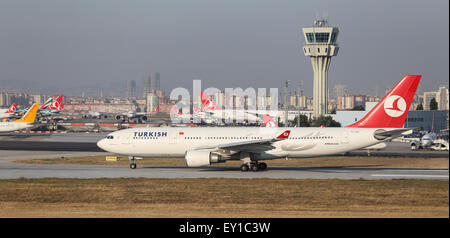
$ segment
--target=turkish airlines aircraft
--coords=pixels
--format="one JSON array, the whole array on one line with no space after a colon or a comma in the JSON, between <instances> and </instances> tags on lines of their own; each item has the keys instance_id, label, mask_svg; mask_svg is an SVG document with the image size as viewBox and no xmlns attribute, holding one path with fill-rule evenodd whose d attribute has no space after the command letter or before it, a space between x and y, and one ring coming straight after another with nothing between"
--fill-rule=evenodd
<instances>
[{"instance_id":1,"label":"turkish airlines aircraft","mask_svg":"<svg viewBox=\"0 0 450 238\"><path fill-rule=\"evenodd\" d=\"M263 120L262 116L263 113L275 118L281 116L278 110L272 111L274 110L254 110L232 109L227 109L223 110L219 108L209 96L202 91L200 96L202 104L204 111L199 112L202 118L211 118L217 121L217 120L221 121L222 120L232 121L234 120L243 122L246 120L250 122L258 122Z\"/></svg>"},{"instance_id":2,"label":"turkish airlines aircraft","mask_svg":"<svg viewBox=\"0 0 450 238\"><path fill-rule=\"evenodd\" d=\"M404 123L414 95L422 75L407 75L363 118L357 122L345 128L328 128L324 127L312 128L293 127L289 128L257 127L213 127L179 128L149 127L125 129L111 133L96 144L105 151L128 156L131 162L130 166L132 169L136 168L135 159L141 157L184 157L188 167L207 166L229 160L243 160L241 171L251 170L255 171L267 169L266 163L259 161L291 157L295 158L323 156L343 153L371 146L390 139L411 133L411 129L403 128Z\"/></svg>"},{"instance_id":3,"label":"turkish airlines aircraft","mask_svg":"<svg viewBox=\"0 0 450 238\"><path fill-rule=\"evenodd\" d=\"M30 108L24 115L23 117L17 120L10 122L0 122L0 132L10 132L18 130L27 129L33 127L33 124L35 120L37 111L38 111L38 103L34 103Z\"/></svg>"},{"instance_id":4,"label":"turkish airlines aircraft","mask_svg":"<svg viewBox=\"0 0 450 238\"><path fill-rule=\"evenodd\" d=\"M17 104L17 102L14 102L9 108L5 110L6 109L2 109L0 112L0 118L7 118L14 117L15 115Z\"/></svg>"}]
</instances>

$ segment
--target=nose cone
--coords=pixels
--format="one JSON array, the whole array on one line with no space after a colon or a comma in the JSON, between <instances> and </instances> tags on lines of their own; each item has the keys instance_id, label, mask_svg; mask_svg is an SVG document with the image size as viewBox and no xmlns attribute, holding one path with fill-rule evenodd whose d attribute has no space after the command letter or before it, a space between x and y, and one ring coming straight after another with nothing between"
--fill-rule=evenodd
<instances>
[{"instance_id":1,"label":"nose cone","mask_svg":"<svg viewBox=\"0 0 450 238\"><path fill-rule=\"evenodd\" d=\"M101 140L97 142L97 146L102 149L106 151L107 151L106 148L106 143L107 145L106 140L107 139L101 139Z\"/></svg>"}]
</instances>

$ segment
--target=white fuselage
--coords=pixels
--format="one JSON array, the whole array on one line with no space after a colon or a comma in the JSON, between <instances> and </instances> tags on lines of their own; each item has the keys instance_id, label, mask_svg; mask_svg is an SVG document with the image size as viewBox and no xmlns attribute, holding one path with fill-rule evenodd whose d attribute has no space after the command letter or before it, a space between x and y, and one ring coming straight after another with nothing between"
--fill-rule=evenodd
<instances>
[{"instance_id":1,"label":"white fuselage","mask_svg":"<svg viewBox=\"0 0 450 238\"><path fill-rule=\"evenodd\" d=\"M11 132L19 130L27 129L33 127L33 125L32 123L16 122L0 122L0 132Z\"/></svg>"},{"instance_id":2,"label":"white fuselage","mask_svg":"<svg viewBox=\"0 0 450 238\"><path fill-rule=\"evenodd\" d=\"M98 142L98 146L103 149L110 152L129 156L152 157L184 157L186 151L217 146L226 144L275 138L281 133L287 130L291 131L288 139L278 141L273 144L273 148L260 154L260 158L267 159L271 159L283 157L310 157L337 154L362 148L382 142L373 136L375 130L380 128L277 128L255 127L200 127L196 128L180 127L144 127L142 128L133 128L117 131L109 134L108 137L103 139Z\"/></svg>"},{"instance_id":3,"label":"white fuselage","mask_svg":"<svg viewBox=\"0 0 450 238\"><path fill-rule=\"evenodd\" d=\"M9 118L14 116L14 113L12 113L2 112L4 111L0 112L0 118Z\"/></svg>"},{"instance_id":4,"label":"white fuselage","mask_svg":"<svg viewBox=\"0 0 450 238\"><path fill-rule=\"evenodd\" d=\"M250 123L255 123L263 121L261 116L267 114L272 118L276 118L280 116L279 111L263 110L240 110L224 109L226 110L203 111L196 114L203 118L211 118L217 120L225 120L231 122L234 120L241 122L247 121Z\"/></svg>"}]
</instances>

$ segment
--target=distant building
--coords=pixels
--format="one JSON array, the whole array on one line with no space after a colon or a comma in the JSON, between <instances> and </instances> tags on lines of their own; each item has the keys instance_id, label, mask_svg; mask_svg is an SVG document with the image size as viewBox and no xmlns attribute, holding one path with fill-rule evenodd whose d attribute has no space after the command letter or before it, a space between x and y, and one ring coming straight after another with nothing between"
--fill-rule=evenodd
<instances>
[{"instance_id":1,"label":"distant building","mask_svg":"<svg viewBox=\"0 0 450 238\"><path fill-rule=\"evenodd\" d=\"M353 95L346 94L342 96L338 96L337 101L337 110L350 110L354 108L355 104L355 96Z\"/></svg>"},{"instance_id":2,"label":"distant building","mask_svg":"<svg viewBox=\"0 0 450 238\"><path fill-rule=\"evenodd\" d=\"M335 97L336 99L341 96L345 96L343 95L347 94L347 86L342 84L338 84L334 86L334 91Z\"/></svg>"},{"instance_id":3,"label":"distant building","mask_svg":"<svg viewBox=\"0 0 450 238\"><path fill-rule=\"evenodd\" d=\"M0 106L3 107L9 107L12 103L17 102L19 106L20 105L30 105L29 102L29 95L24 93L16 93L0 92Z\"/></svg>"},{"instance_id":4,"label":"distant building","mask_svg":"<svg viewBox=\"0 0 450 238\"><path fill-rule=\"evenodd\" d=\"M364 117L378 102L366 102L365 105L365 110L361 111L341 110L337 110L335 120L340 123L342 127L344 127L354 123L358 121Z\"/></svg>"},{"instance_id":5,"label":"distant building","mask_svg":"<svg viewBox=\"0 0 450 238\"><path fill-rule=\"evenodd\" d=\"M420 110L418 111L409 111L404 127L407 128L422 128L422 130L429 131L439 132L440 130L447 129L448 125L447 120L448 110L440 110L426 111Z\"/></svg>"},{"instance_id":6,"label":"distant building","mask_svg":"<svg viewBox=\"0 0 450 238\"><path fill-rule=\"evenodd\" d=\"M156 72L152 74L150 84L150 91L151 93L155 93L158 90L160 90L160 74L157 72Z\"/></svg>"},{"instance_id":7,"label":"distant building","mask_svg":"<svg viewBox=\"0 0 450 238\"><path fill-rule=\"evenodd\" d=\"M48 98L48 96L43 94L30 94L29 104L35 103L39 103L39 105L42 105Z\"/></svg>"},{"instance_id":8,"label":"distant building","mask_svg":"<svg viewBox=\"0 0 450 238\"><path fill-rule=\"evenodd\" d=\"M126 96L129 97L136 97L136 81L134 80L127 80L126 83Z\"/></svg>"},{"instance_id":9,"label":"distant building","mask_svg":"<svg viewBox=\"0 0 450 238\"><path fill-rule=\"evenodd\" d=\"M438 109L441 110L449 110L449 89L444 86L441 86L437 92L436 96L436 100L438 104Z\"/></svg>"},{"instance_id":10,"label":"distant building","mask_svg":"<svg viewBox=\"0 0 450 238\"><path fill-rule=\"evenodd\" d=\"M423 106L424 110L430 110L430 103L433 98L436 99L437 93L438 92L424 92L423 97Z\"/></svg>"},{"instance_id":11,"label":"distant building","mask_svg":"<svg viewBox=\"0 0 450 238\"><path fill-rule=\"evenodd\" d=\"M156 95L152 93L149 93L147 96L147 104L146 108L147 112L151 112L155 110L159 104L159 97Z\"/></svg>"}]
</instances>

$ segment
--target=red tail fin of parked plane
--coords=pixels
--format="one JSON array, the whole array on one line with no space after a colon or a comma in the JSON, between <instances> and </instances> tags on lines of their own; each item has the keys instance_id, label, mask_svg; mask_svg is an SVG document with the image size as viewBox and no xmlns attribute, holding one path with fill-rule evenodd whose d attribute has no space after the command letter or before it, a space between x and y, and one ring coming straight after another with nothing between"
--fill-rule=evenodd
<instances>
[{"instance_id":1,"label":"red tail fin of parked plane","mask_svg":"<svg viewBox=\"0 0 450 238\"><path fill-rule=\"evenodd\" d=\"M158 113L160 109L160 106L159 105L150 113L155 114L153 113Z\"/></svg>"},{"instance_id":2,"label":"red tail fin of parked plane","mask_svg":"<svg viewBox=\"0 0 450 238\"><path fill-rule=\"evenodd\" d=\"M201 101L203 106L206 111L218 110L219 108L217 106L209 96L203 92L201 92Z\"/></svg>"},{"instance_id":3,"label":"red tail fin of parked plane","mask_svg":"<svg viewBox=\"0 0 450 238\"><path fill-rule=\"evenodd\" d=\"M407 75L364 117L357 122L346 127L375 128L403 128L406 118L421 77L421 75Z\"/></svg>"},{"instance_id":4,"label":"red tail fin of parked plane","mask_svg":"<svg viewBox=\"0 0 450 238\"><path fill-rule=\"evenodd\" d=\"M6 112L7 113L15 113L17 105L17 102L14 102L8 109Z\"/></svg>"},{"instance_id":5,"label":"red tail fin of parked plane","mask_svg":"<svg viewBox=\"0 0 450 238\"><path fill-rule=\"evenodd\" d=\"M266 114L262 116L264 121L264 126L267 127L278 127L277 125L270 116L269 114Z\"/></svg>"},{"instance_id":6,"label":"red tail fin of parked plane","mask_svg":"<svg viewBox=\"0 0 450 238\"><path fill-rule=\"evenodd\" d=\"M46 109L50 110L54 110L61 111L63 110L64 106L62 102L62 100L64 96L65 95L59 95Z\"/></svg>"},{"instance_id":7,"label":"red tail fin of parked plane","mask_svg":"<svg viewBox=\"0 0 450 238\"><path fill-rule=\"evenodd\" d=\"M181 115L182 115L182 112L180 111L176 105L174 105L171 110L172 110L174 114Z\"/></svg>"}]
</instances>

